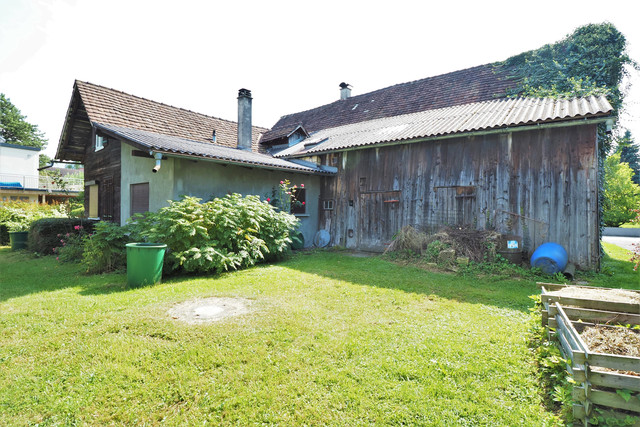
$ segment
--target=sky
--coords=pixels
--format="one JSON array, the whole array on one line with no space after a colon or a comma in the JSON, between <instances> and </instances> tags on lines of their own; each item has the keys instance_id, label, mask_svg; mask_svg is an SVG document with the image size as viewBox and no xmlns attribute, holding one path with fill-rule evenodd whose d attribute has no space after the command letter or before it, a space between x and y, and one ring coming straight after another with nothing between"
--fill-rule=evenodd
<instances>
[{"instance_id":1,"label":"sky","mask_svg":"<svg viewBox=\"0 0 640 427\"><path fill-rule=\"evenodd\" d=\"M398 0L382 2L376 1L325 0L318 2L269 0L202 1L188 0L0 0L0 89L27 117L28 121L39 126L49 140L45 155L54 156L76 78L174 106L225 119L237 121L237 89L250 88L253 98L253 125L272 127L281 116L327 104L339 98L339 82L351 83L354 96L392 85L506 59L513 55L562 39L579 26L610 21L627 37L629 55L640 63L640 29L632 0L588 1L455 1L438 2ZM634 71L628 82L627 104L620 123L640 141L640 74Z\"/></svg>"}]
</instances>

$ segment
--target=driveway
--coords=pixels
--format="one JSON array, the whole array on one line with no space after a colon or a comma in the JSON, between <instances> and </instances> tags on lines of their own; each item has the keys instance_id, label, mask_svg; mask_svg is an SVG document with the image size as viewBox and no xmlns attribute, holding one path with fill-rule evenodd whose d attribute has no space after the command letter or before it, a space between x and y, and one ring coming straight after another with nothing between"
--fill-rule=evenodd
<instances>
[{"instance_id":1,"label":"driveway","mask_svg":"<svg viewBox=\"0 0 640 427\"><path fill-rule=\"evenodd\" d=\"M640 237L633 237L611 236L602 236L602 241L604 242L611 243L631 251L635 250L634 249L633 244L640 245Z\"/></svg>"}]
</instances>

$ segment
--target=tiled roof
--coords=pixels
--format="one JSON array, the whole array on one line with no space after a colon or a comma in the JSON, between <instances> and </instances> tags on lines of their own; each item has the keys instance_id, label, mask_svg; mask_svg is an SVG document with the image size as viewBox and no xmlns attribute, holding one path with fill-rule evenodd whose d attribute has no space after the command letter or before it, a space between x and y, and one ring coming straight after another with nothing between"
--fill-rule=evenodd
<instances>
[{"instance_id":1,"label":"tiled roof","mask_svg":"<svg viewBox=\"0 0 640 427\"><path fill-rule=\"evenodd\" d=\"M287 137L293 133L300 128L307 136L308 134L304 128L299 124L294 124L292 125L286 126L271 130L265 132L260 140L261 145L262 144L277 140L282 138Z\"/></svg>"},{"instance_id":2,"label":"tiled roof","mask_svg":"<svg viewBox=\"0 0 640 427\"><path fill-rule=\"evenodd\" d=\"M236 147L237 141L237 123L209 116L131 95L123 92L90 83L75 80L76 86L91 122L118 126L209 143L213 143L211 134L216 131L216 144L229 147ZM252 150L259 151L258 140L260 135L268 129L254 126L252 134Z\"/></svg>"},{"instance_id":3,"label":"tiled roof","mask_svg":"<svg viewBox=\"0 0 640 427\"><path fill-rule=\"evenodd\" d=\"M474 103L367 121L318 131L302 142L278 153L276 157L296 156L397 141L402 141L476 131L576 119L590 118L609 115L613 108L603 96L560 100L556 99L512 98Z\"/></svg>"},{"instance_id":4,"label":"tiled roof","mask_svg":"<svg viewBox=\"0 0 640 427\"><path fill-rule=\"evenodd\" d=\"M111 133L153 151L169 154L203 157L221 161L225 163L239 164L245 166L252 166L286 170L314 174L318 173L322 174L327 172L319 168L311 167L280 159L268 155L240 149L220 146L209 142L202 142L140 130L100 123L95 123L96 127Z\"/></svg>"},{"instance_id":5,"label":"tiled roof","mask_svg":"<svg viewBox=\"0 0 640 427\"><path fill-rule=\"evenodd\" d=\"M507 90L515 87L517 81L509 78L508 69L489 64L396 85L352 97L309 110L284 116L273 126L271 132L294 125L302 124L309 133L324 129L359 122L435 109L491 100L505 96Z\"/></svg>"}]
</instances>

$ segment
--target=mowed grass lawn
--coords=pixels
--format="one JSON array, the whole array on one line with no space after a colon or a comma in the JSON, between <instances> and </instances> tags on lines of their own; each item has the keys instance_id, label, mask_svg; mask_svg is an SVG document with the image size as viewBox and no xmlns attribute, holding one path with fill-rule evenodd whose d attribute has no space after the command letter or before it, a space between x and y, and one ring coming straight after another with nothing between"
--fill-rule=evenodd
<instances>
[{"instance_id":1,"label":"mowed grass lawn","mask_svg":"<svg viewBox=\"0 0 640 427\"><path fill-rule=\"evenodd\" d=\"M399 266L376 257L364 258L338 252L301 253L281 263L210 277L174 277L154 286L128 290L124 274L84 276L76 265L58 264L53 257L35 258L25 252L0 249L0 425L90 425L113 424L146 425L261 424L312 425L553 425L554 415L543 408L526 340L531 301L528 296L539 292L533 281L491 277L481 279L429 272L416 268ZM167 311L177 303L214 296L251 299L251 313L209 324L191 325L172 318Z\"/></svg>"}]
</instances>

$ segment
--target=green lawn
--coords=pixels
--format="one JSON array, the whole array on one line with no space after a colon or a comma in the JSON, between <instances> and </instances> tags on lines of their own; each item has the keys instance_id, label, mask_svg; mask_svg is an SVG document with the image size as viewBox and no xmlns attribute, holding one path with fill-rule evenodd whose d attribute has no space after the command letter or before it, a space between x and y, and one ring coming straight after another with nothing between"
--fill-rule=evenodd
<instances>
[{"instance_id":1,"label":"green lawn","mask_svg":"<svg viewBox=\"0 0 640 427\"><path fill-rule=\"evenodd\" d=\"M488 278L474 279L398 266L378 258L357 258L345 253L325 252L296 255L287 261L214 277L175 277L153 287L126 289L124 275L83 276L75 265L58 264L53 257L35 258L0 248L0 425L79 425L114 424L148 425L257 424L308 425L553 425L554 416L543 408L525 339L531 294L539 292L533 281ZM251 313L207 325L188 325L174 320L166 312L176 303L209 296L241 297L253 300Z\"/></svg>"}]
</instances>

